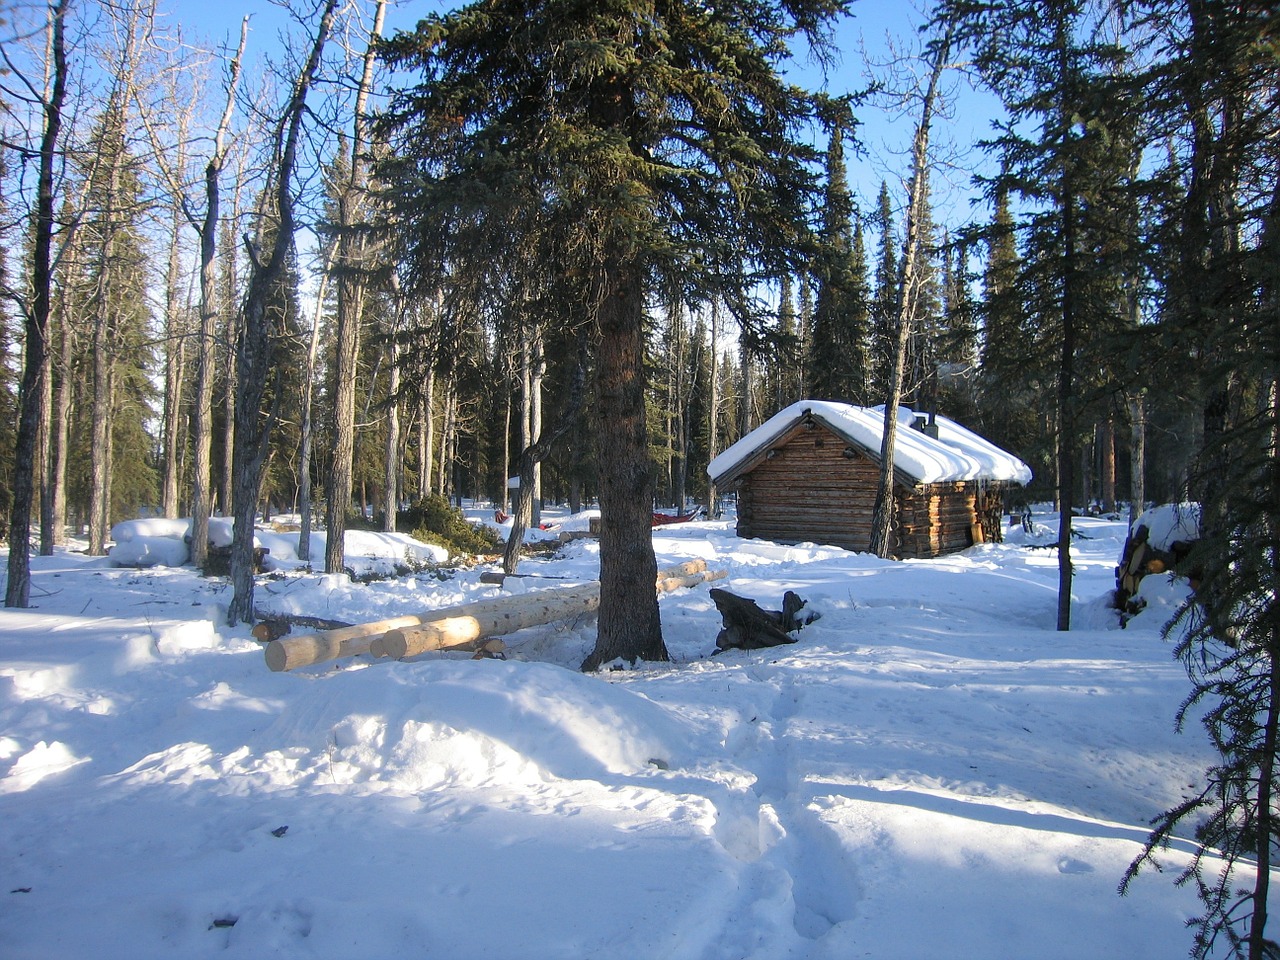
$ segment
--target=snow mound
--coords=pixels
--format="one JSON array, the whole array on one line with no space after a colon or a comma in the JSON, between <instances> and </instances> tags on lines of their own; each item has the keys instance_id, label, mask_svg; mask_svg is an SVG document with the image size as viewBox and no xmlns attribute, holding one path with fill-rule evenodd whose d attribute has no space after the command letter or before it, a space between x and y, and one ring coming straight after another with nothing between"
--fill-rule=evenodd
<instances>
[{"instance_id":1,"label":"snow mound","mask_svg":"<svg viewBox=\"0 0 1280 960\"><path fill-rule=\"evenodd\" d=\"M131 533L126 539L117 543L108 550L108 558L115 566L128 566L141 567L164 566L173 567L185 565L190 557L190 551L187 543L183 539L158 536L143 536Z\"/></svg>"},{"instance_id":2,"label":"snow mound","mask_svg":"<svg viewBox=\"0 0 1280 960\"><path fill-rule=\"evenodd\" d=\"M1142 513L1134 522L1132 530L1136 531L1139 526L1145 525L1148 529L1148 543L1155 549L1172 553L1172 544L1179 541L1190 542L1199 539L1200 513L1201 509L1199 503L1189 502L1174 504L1165 504L1150 508Z\"/></svg>"},{"instance_id":3,"label":"snow mound","mask_svg":"<svg viewBox=\"0 0 1280 960\"><path fill-rule=\"evenodd\" d=\"M190 519L151 518L120 522L112 528L111 537L116 543L107 553L113 565L134 567L181 566L190 561L189 545ZM435 564L448 562L448 549L419 541L406 534L369 531L346 531L345 550L348 564L359 574L371 572L393 574L396 563ZM298 534L259 529L255 531L254 545L268 550L265 565L268 570L289 570L305 565L297 557ZM228 548L233 541L234 518L210 517L208 529L209 543L218 548ZM312 556L323 556L325 545L323 532L312 533Z\"/></svg>"},{"instance_id":4,"label":"snow mound","mask_svg":"<svg viewBox=\"0 0 1280 960\"><path fill-rule=\"evenodd\" d=\"M162 538L182 540L188 536L191 523L190 519L149 518L123 521L113 526L110 532L110 538L118 544L134 540L136 538Z\"/></svg>"}]
</instances>

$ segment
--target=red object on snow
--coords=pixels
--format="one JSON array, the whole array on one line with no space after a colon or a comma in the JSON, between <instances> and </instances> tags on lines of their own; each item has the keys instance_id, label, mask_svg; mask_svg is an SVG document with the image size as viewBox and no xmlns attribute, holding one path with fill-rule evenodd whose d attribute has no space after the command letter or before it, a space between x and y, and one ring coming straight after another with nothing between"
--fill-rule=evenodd
<instances>
[{"instance_id":1,"label":"red object on snow","mask_svg":"<svg viewBox=\"0 0 1280 960\"><path fill-rule=\"evenodd\" d=\"M652 518L652 525L656 526L693 521L702 512L700 507L688 513L679 515L671 515L660 513L653 513Z\"/></svg>"},{"instance_id":2,"label":"red object on snow","mask_svg":"<svg viewBox=\"0 0 1280 960\"><path fill-rule=\"evenodd\" d=\"M500 509L495 511L495 521L498 523L504 523L511 518L504 511Z\"/></svg>"}]
</instances>

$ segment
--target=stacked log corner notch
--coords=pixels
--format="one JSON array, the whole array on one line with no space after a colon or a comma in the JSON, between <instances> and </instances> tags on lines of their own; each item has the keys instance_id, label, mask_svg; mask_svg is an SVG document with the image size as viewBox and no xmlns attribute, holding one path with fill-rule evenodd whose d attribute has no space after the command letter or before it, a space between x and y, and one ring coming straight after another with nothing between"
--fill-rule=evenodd
<instances>
[{"instance_id":1,"label":"stacked log corner notch","mask_svg":"<svg viewBox=\"0 0 1280 960\"><path fill-rule=\"evenodd\" d=\"M271 640L264 649L266 663L273 672L282 672L330 660L363 654L400 659L433 650L456 648L480 639L594 612L599 607L600 583L596 581L577 585L491 599L298 636L286 636ZM660 593L725 577L724 571L707 571L704 560L692 560L658 572L655 588Z\"/></svg>"}]
</instances>

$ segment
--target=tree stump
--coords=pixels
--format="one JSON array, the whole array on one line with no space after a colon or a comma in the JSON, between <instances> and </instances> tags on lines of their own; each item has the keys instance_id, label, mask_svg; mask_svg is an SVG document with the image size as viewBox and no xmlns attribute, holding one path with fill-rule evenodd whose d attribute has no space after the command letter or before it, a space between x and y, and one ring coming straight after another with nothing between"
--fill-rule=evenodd
<instances>
[{"instance_id":1,"label":"tree stump","mask_svg":"<svg viewBox=\"0 0 1280 960\"><path fill-rule=\"evenodd\" d=\"M797 642L789 633L804 625L796 616L806 603L792 591L785 592L782 611L763 610L753 599L741 597L723 589L714 588L708 591L722 617L723 628L716 637L716 644L719 652L730 648L747 649L758 649Z\"/></svg>"}]
</instances>

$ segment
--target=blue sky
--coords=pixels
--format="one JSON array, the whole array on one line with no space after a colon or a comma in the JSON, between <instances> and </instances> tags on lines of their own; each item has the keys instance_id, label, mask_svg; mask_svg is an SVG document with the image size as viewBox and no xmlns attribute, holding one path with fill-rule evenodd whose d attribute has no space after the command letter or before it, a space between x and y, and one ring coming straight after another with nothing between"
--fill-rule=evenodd
<instances>
[{"instance_id":1,"label":"blue sky","mask_svg":"<svg viewBox=\"0 0 1280 960\"><path fill-rule=\"evenodd\" d=\"M859 0L853 6L854 16L839 23L835 34L841 62L824 78L817 68L802 63L796 68L800 81L812 87L824 86L835 95L863 89L874 79L885 79L883 65L895 50L905 52L918 49L917 28L925 17L912 3L899 0ZM935 125L934 136L940 156L952 158L934 174L934 200L939 219L953 225L988 216L984 205L971 212L969 199L974 195L967 171L983 164L983 158L970 145L990 132L990 120L999 110L994 96L973 90L957 71L948 82L954 104L953 116ZM872 102L857 110L862 153L848 157L850 184L864 210L874 205L881 181L886 181L895 200L905 195L908 148L917 118L910 112L894 111ZM242 16L252 13L249 58L270 57L279 44L278 33L285 20L278 8L265 0L162 0L162 8L189 33L211 41L235 45ZM388 10L388 29L410 29L423 15L459 4L439 0L401 0Z\"/></svg>"}]
</instances>

